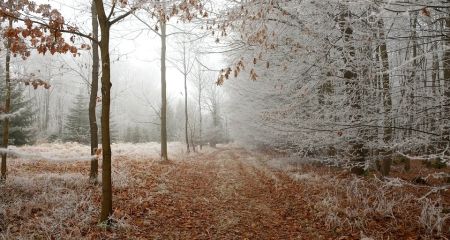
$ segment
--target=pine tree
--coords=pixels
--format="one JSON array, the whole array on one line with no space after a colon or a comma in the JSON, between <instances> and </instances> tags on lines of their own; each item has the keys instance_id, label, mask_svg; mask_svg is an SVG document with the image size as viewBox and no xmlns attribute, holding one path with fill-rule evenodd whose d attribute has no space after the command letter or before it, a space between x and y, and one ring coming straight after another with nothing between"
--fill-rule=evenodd
<instances>
[{"instance_id":1,"label":"pine tree","mask_svg":"<svg viewBox=\"0 0 450 240\"><path fill-rule=\"evenodd\" d=\"M84 144L88 144L90 141L90 136L88 109L88 98L86 94L81 91L75 98L74 104L69 113L66 123L64 134L64 140L69 141L78 142Z\"/></svg>"},{"instance_id":2,"label":"pine tree","mask_svg":"<svg viewBox=\"0 0 450 240\"><path fill-rule=\"evenodd\" d=\"M11 113L20 112L20 114L16 114L14 117L10 118L10 128L9 133L10 145L20 145L29 144L33 142L34 140L33 136L35 135L32 127L34 111L32 110L31 101L30 99L26 99L24 95L24 87L18 84L14 87L13 85L11 96ZM3 90L5 85L4 81L0 81L0 89L3 89L0 92L0 102L4 104L5 98L5 93ZM3 127L2 121L0 121L0 128L4 128ZM0 131L0 137L2 137L3 131Z\"/></svg>"}]
</instances>

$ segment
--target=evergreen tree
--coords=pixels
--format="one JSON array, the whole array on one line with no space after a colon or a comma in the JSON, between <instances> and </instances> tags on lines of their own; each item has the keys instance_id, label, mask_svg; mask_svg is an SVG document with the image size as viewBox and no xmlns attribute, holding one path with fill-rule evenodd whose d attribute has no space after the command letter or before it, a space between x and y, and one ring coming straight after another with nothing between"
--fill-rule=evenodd
<instances>
[{"instance_id":1,"label":"evergreen tree","mask_svg":"<svg viewBox=\"0 0 450 240\"><path fill-rule=\"evenodd\" d=\"M10 120L10 129L9 131L10 145L21 145L28 144L32 143L35 139L33 137L35 132L32 127L34 112L31 105L31 100L25 98L24 94L24 87L18 84L14 87L13 85L11 96L11 113L18 113L13 116ZM0 89L3 89L0 92L0 102L2 106L5 101L5 93L3 90L5 85L4 81L0 81ZM0 128L3 128L3 121L0 121ZM3 131L0 131L0 137L2 137Z\"/></svg>"},{"instance_id":2,"label":"evergreen tree","mask_svg":"<svg viewBox=\"0 0 450 240\"><path fill-rule=\"evenodd\" d=\"M64 134L64 140L69 141L78 142L84 144L88 144L90 141L90 135L88 109L88 98L86 94L80 91L80 92L75 98L73 106L70 110L69 114L67 118Z\"/></svg>"}]
</instances>

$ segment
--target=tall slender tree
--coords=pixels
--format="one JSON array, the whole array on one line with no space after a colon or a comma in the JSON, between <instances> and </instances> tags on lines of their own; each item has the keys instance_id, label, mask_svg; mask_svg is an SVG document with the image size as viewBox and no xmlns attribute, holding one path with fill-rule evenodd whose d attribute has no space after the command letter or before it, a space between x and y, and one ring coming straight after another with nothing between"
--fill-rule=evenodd
<instances>
[{"instance_id":1,"label":"tall slender tree","mask_svg":"<svg viewBox=\"0 0 450 240\"><path fill-rule=\"evenodd\" d=\"M163 161L168 161L167 138L167 92L166 69L166 53L167 49L166 42L167 35L166 30L167 25L166 23L167 19L163 10L159 19L161 31L160 37L161 41L161 100L161 108L160 115L161 121L160 125L161 129L160 128L161 140L161 157ZM165 11L165 6L163 3L163 8Z\"/></svg>"},{"instance_id":2,"label":"tall slender tree","mask_svg":"<svg viewBox=\"0 0 450 240\"><path fill-rule=\"evenodd\" d=\"M444 93L446 100L444 105L443 114L445 119L449 119L450 111L450 32L449 34L450 28L450 6L447 10L447 16L445 19L445 27L446 31L444 35L444 47L445 47L443 55L444 55L442 60L443 64L443 70L444 86L445 88ZM443 134L443 140L444 144L448 147L450 146L450 128L447 123L444 127Z\"/></svg>"},{"instance_id":3,"label":"tall slender tree","mask_svg":"<svg viewBox=\"0 0 450 240\"><path fill-rule=\"evenodd\" d=\"M5 94L4 113L9 115L11 108L11 77L10 73L11 59L11 41L8 37L6 45L5 69ZM3 129L2 138L2 147L7 149L9 141L9 132L10 120L7 116L3 122L2 131ZM7 162L7 154L3 152L1 162L1 170L0 181L4 181L6 179L7 167L6 160ZM11 29L13 26L13 19L8 19L8 27ZM9 7L12 8L12 0L9 0L8 3Z\"/></svg>"},{"instance_id":4,"label":"tall slender tree","mask_svg":"<svg viewBox=\"0 0 450 240\"><path fill-rule=\"evenodd\" d=\"M380 35L379 38L381 42L378 49L381 63L383 93L384 121L384 135L383 139L386 145L390 146L392 139L392 124L391 119L392 103L390 82L389 65L389 59L387 49L387 45L385 37L385 28L383 19L380 18L378 21L378 30ZM391 150L387 150L383 159L382 174L385 175L389 175L390 169L392 163Z\"/></svg>"},{"instance_id":5,"label":"tall slender tree","mask_svg":"<svg viewBox=\"0 0 450 240\"><path fill-rule=\"evenodd\" d=\"M93 40L91 41L92 45L92 72L90 93L89 108L90 135L91 151L91 156L95 156L98 146L98 129L96 113L97 100L99 75L99 58L98 33L99 35L98 26L97 13L96 8L94 0L91 4L92 35ZM98 168L98 157L93 157L91 161L90 174L90 181L97 184Z\"/></svg>"},{"instance_id":6,"label":"tall slender tree","mask_svg":"<svg viewBox=\"0 0 450 240\"><path fill-rule=\"evenodd\" d=\"M189 123L188 94L189 96L188 89L188 78L193 68L196 59L192 57L190 48L193 46L187 44L193 41L187 36L188 32L186 31L182 31L184 32L182 40L178 44L180 50L181 58L177 60L174 64L175 68L183 75L184 91L184 128L186 148L188 153L190 152L189 131ZM195 147L192 145L193 149Z\"/></svg>"},{"instance_id":7,"label":"tall slender tree","mask_svg":"<svg viewBox=\"0 0 450 240\"><path fill-rule=\"evenodd\" d=\"M94 0L95 6L97 13L101 36L99 43L102 67L101 85L102 99L101 127L102 137L102 153L103 157L102 164L102 204L100 218L100 222L104 222L110 225L109 218L113 212L112 203L112 192L111 169L111 149L110 126L110 115L111 93L111 78L110 41L110 31L112 26L133 13L138 7L134 6L129 10L115 18L113 16L116 9L117 1L114 0L108 15L107 16L103 0ZM119 4L126 5L128 1L121 0Z\"/></svg>"},{"instance_id":8,"label":"tall slender tree","mask_svg":"<svg viewBox=\"0 0 450 240\"><path fill-rule=\"evenodd\" d=\"M155 3L150 3L145 6L146 11L151 15L151 18L156 17L156 25L154 28L148 21L142 20L139 16L135 16L150 29L159 36L161 44L160 69L161 79L161 100L160 123L161 154L161 159L165 161L169 160L167 146L168 137L167 132L167 78L166 74L167 50L167 38L175 33L167 33L168 22L172 17L176 16L183 21L191 21L198 13L202 16L206 17L208 15L204 15L203 6L201 2L195 0L193 1L183 1L176 0L172 1L166 1ZM193 9L197 10L198 12L190 11Z\"/></svg>"},{"instance_id":9,"label":"tall slender tree","mask_svg":"<svg viewBox=\"0 0 450 240\"><path fill-rule=\"evenodd\" d=\"M199 124L199 140L198 138L199 146L199 147L201 151L203 146L202 131L203 126L202 121L203 121L202 116L202 97L204 85L204 81L201 69L199 69L196 77L198 94L197 99L198 110Z\"/></svg>"},{"instance_id":10,"label":"tall slender tree","mask_svg":"<svg viewBox=\"0 0 450 240\"><path fill-rule=\"evenodd\" d=\"M187 58L187 54L186 43L184 40L182 44L183 58L182 56L183 62L183 74L182 72L184 79L184 97L185 117L185 139L187 151L188 154L190 151L189 142L188 125L189 121L188 110L188 95L187 78L189 73L191 69L189 69L189 63Z\"/></svg>"}]
</instances>

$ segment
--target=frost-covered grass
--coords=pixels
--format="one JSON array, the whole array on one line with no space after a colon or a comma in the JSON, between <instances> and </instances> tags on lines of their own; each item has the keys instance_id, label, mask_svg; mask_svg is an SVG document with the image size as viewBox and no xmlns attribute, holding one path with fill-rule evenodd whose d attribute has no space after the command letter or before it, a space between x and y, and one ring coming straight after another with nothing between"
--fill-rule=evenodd
<instances>
[{"instance_id":1,"label":"frost-covered grass","mask_svg":"<svg viewBox=\"0 0 450 240\"><path fill-rule=\"evenodd\" d=\"M94 197L97 190L88 184L86 177L78 173L57 174L51 173L43 173L31 175L9 176L8 180L0 187L0 225L1 229L0 238L5 239L52 239L50 238L62 239L68 236L75 238L80 238L92 228L93 222L93 217L98 214L98 205L93 203Z\"/></svg>"},{"instance_id":2,"label":"frost-covered grass","mask_svg":"<svg viewBox=\"0 0 450 240\"><path fill-rule=\"evenodd\" d=\"M14 152L19 153L14 157L8 158L8 174L6 182L0 185L0 239L79 239L91 235L98 230L97 223L99 211L101 187L92 185L88 181L90 150L89 146L73 143L45 143L37 145L9 148ZM133 187L145 186L145 179L152 177L152 173L145 171L143 167L158 164L160 147L159 143L119 143L112 145L113 163L113 186L116 191L120 191ZM177 142L173 142L168 145L171 160L178 161L185 158L185 144ZM134 229L130 222L130 218L112 215L115 221L115 227L127 231ZM132 168L140 167L139 175L135 176ZM140 195L136 200L131 196L130 201L144 201ZM211 148L205 147L203 153L211 152ZM99 178L101 182L101 162L100 160ZM163 180L159 187L163 188Z\"/></svg>"},{"instance_id":3,"label":"frost-covered grass","mask_svg":"<svg viewBox=\"0 0 450 240\"><path fill-rule=\"evenodd\" d=\"M12 146L8 148L23 161L30 160L34 161L37 160L45 160L58 162L67 161L88 161L91 159L90 154L90 146L77 143L67 142L69 143L45 143L36 145L17 147ZM126 157L136 159L159 159L160 155L160 144L155 142L151 142L147 143L113 143L111 146L113 157ZM186 150L184 144L180 142L171 142L167 144L170 150L169 155L170 158L175 160L183 156ZM100 144L98 148L102 148ZM207 146L205 149L209 149Z\"/></svg>"},{"instance_id":4,"label":"frost-covered grass","mask_svg":"<svg viewBox=\"0 0 450 240\"><path fill-rule=\"evenodd\" d=\"M441 199L435 200L434 201L428 198L426 198L421 200L422 206L419 222L423 228L427 231L428 234L438 233L439 234L443 233L443 231L449 231L449 229L445 229L445 227L450 228L447 224L450 217L450 213L445 213L443 208Z\"/></svg>"},{"instance_id":5,"label":"frost-covered grass","mask_svg":"<svg viewBox=\"0 0 450 240\"><path fill-rule=\"evenodd\" d=\"M424 239L444 238L450 234L450 201L448 189L440 192L435 189L445 189L439 186L430 186L416 185L408 181L393 177L382 181L376 177L357 177L338 170L332 171L326 167L313 167L306 164L289 167L285 166L281 168L292 180L309 188L309 206L315 210L316 217L322 221L328 230L343 233L345 229L353 231L357 230L363 234L378 239L382 239L401 230L406 233L403 237L419 235Z\"/></svg>"},{"instance_id":6,"label":"frost-covered grass","mask_svg":"<svg viewBox=\"0 0 450 240\"><path fill-rule=\"evenodd\" d=\"M375 239L385 239L394 236L399 236L406 239L420 235L422 239L447 239L450 235L450 189L444 177L449 173L450 169L427 169L418 161L412 162L411 171L405 173L401 167L393 166L392 176L382 181L378 173L372 172L365 176L356 176L349 173L346 169L321 165L316 162L295 157L281 156L262 156L262 161L266 166L287 176L303 188L307 189L305 198L309 208L314 210L315 217L328 231L332 231L339 235L343 235L349 231L361 232L361 236L369 236ZM413 179L420 176L427 181L427 185L415 184Z\"/></svg>"},{"instance_id":7,"label":"frost-covered grass","mask_svg":"<svg viewBox=\"0 0 450 240\"><path fill-rule=\"evenodd\" d=\"M113 156L119 157L124 156L129 158L138 159L160 159L160 143L151 142L149 143L136 143L138 144L130 143L114 143L111 147ZM177 142L169 142L168 144L169 154L169 158L173 160L179 159L185 155L186 147L185 143Z\"/></svg>"},{"instance_id":8,"label":"frost-covered grass","mask_svg":"<svg viewBox=\"0 0 450 240\"><path fill-rule=\"evenodd\" d=\"M51 158L12 158L8 159L8 177L6 182L0 186L0 239L79 239L122 238L126 236L147 236L143 228L153 229L154 236L173 236L173 230L188 234L191 230L175 225L166 227L164 231L158 232L160 222L181 224L179 217L180 210L188 216L197 216L189 219L205 225L196 225L200 230L206 227L217 234L227 235L231 229L239 228L252 232L241 225L250 217L269 225L272 221L266 222L261 216L277 219L282 222L270 231L277 229L285 223L294 228L300 224L307 232L338 237L347 236L370 239L405 238L419 235L423 238L444 237L450 235L449 192L444 189L442 174L435 174L414 164L411 176L421 173L433 186L416 185L407 180L407 176L387 178L383 181L372 175L357 177L341 169L296 162L292 157L273 158L268 155L247 151L232 145L219 145L216 149L205 147L202 152L186 155L184 143L169 143L170 162L160 162L158 143L132 144L128 143L112 144L113 158L112 165L115 230L106 230L98 226L101 187L89 184L88 178L90 163L82 159L89 151L89 147L72 143L60 144L44 144L14 148L27 156L40 154ZM198 216L208 216L215 221L201 221ZM201 208L191 209L194 204L200 204Z\"/></svg>"}]
</instances>

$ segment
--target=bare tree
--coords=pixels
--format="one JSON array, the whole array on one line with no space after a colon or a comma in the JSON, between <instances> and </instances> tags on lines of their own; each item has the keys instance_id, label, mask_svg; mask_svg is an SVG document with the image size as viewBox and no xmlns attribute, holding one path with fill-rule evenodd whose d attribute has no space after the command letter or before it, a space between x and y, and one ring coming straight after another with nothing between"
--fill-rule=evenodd
<instances>
[{"instance_id":1,"label":"bare tree","mask_svg":"<svg viewBox=\"0 0 450 240\"><path fill-rule=\"evenodd\" d=\"M164 14L160 19L160 24L161 32L160 36L161 42L161 131L161 157L163 161L168 161L167 140L167 101L166 94L167 96L166 75L166 40L167 36L166 31L166 19Z\"/></svg>"},{"instance_id":2,"label":"bare tree","mask_svg":"<svg viewBox=\"0 0 450 240\"><path fill-rule=\"evenodd\" d=\"M389 65L389 61L385 36L384 23L383 19L380 18L378 21L378 30L380 35L379 38L381 42L378 50L380 58L382 69L381 67L382 73L383 101L384 111L384 137L383 139L387 146L391 145L392 137L392 121L391 123L392 100L390 92L391 91L390 82ZM388 150L383 158L382 175L389 175L390 169L392 163L391 150Z\"/></svg>"},{"instance_id":3,"label":"bare tree","mask_svg":"<svg viewBox=\"0 0 450 240\"><path fill-rule=\"evenodd\" d=\"M177 59L174 63L175 68L183 75L184 85L184 100L185 124L184 122L185 128L185 140L188 154L190 152L189 139L188 127L189 123L188 108L188 78L193 68L195 62L195 58L191 54L190 48L193 47L188 43L191 43L190 39L187 36L187 32L184 32L182 40L178 44L180 51L181 55L181 59Z\"/></svg>"},{"instance_id":4,"label":"bare tree","mask_svg":"<svg viewBox=\"0 0 450 240\"><path fill-rule=\"evenodd\" d=\"M91 7L92 31L92 69L92 77L90 87L89 114L90 130L91 156L95 156L98 146L98 129L96 117L97 96L98 90L99 70L99 66L98 33L98 24L96 7L93 1ZM97 183L98 169L98 161L97 157L91 159L90 179L93 183Z\"/></svg>"},{"instance_id":5,"label":"bare tree","mask_svg":"<svg viewBox=\"0 0 450 240\"><path fill-rule=\"evenodd\" d=\"M113 25L122 20L134 12L138 8L134 7L115 18L112 18L115 10L117 1L114 1L107 16L103 0L94 0L97 13L99 26L101 31L101 40L99 41L99 45L101 54L102 70L101 82L102 102L101 124L102 140L102 150L103 154L102 169L102 205L100 218L100 222L104 222L107 221L113 212L112 205L112 193L111 170L111 149L110 126L110 114L111 92L111 70L110 51L109 47L110 41L110 30Z\"/></svg>"},{"instance_id":6,"label":"bare tree","mask_svg":"<svg viewBox=\"0 0 450 240\"><path fill-rule=\"evenodd\" d=\"M212 127L209 132L208 137L210 147L216 147L216 144L221 140L221 136L222 132L221 125L220 107L223 99L223 93L221 88L212 83L205 89L207 90L206 95L206 105L211 115L212 121Z\"/></svg>"},{"instance_id":7,"label":"bare tree","mask_svg":"<svg viewBox=\"0 0 450 240\"><path fill-rule=\"evenodd\" d=\"M450 35L449 31L450 27L450 7L449 7L445 10L447 10L447 16L445 19L445 23L446 33L444 36L444 45L445 47L442 61L443 63L444 75L443 73L445 87L444 94L446 98L445 106L444 111L444 118L447 119L449 118L450 110L450 54ZM447 123L444 128L443 135L443 140L447 146L447 147L450 146L450 128Z\"/></svg>"},{"instance_id":8,"label":"bare tree","mask_svg":"<svg viewBox=\"0 0 450 240\"><path fill-rule=\"evenodd\" d=\"M192 21L196 14L192 9L202 10L203 6L194 1L188 2L175 0L173 1L164 1L159 4L151 4L145 7L148 13L151 14L151 18L156 17L157 25L159 22L159 28L151 26L147 21L142 20L138 15L135 17L160 37L161 45L161 110L160 114L161 118L161 158L164 162L168 160L167 141L168 141L167 134L167 91L166 72L167 50L167 38L172 35L177 34L177 32L168 34L167 31L168 22L170 18L176 16L182 20Z\"/></svg>"},{"instance_id":9,"label":"bare tree","mask_svg":"<svg viewBox=\"0 0 450 240\"><path fill-rule=\"evenodd\" d=\"M197 92L197 97L198 117L199 124L198 131L199 132L198 137L199 146L200 150L202 150L203 144L203 136L202 138L203 125L202 120L203 122L202 113L202 109L203 97L205 85L205 81L204 70L201 64L198 63L199 59L196 59L197 63L197 67L195 70L193 79L194 83L195 88L196 86Z\"/></svg>"}]
</instances>

